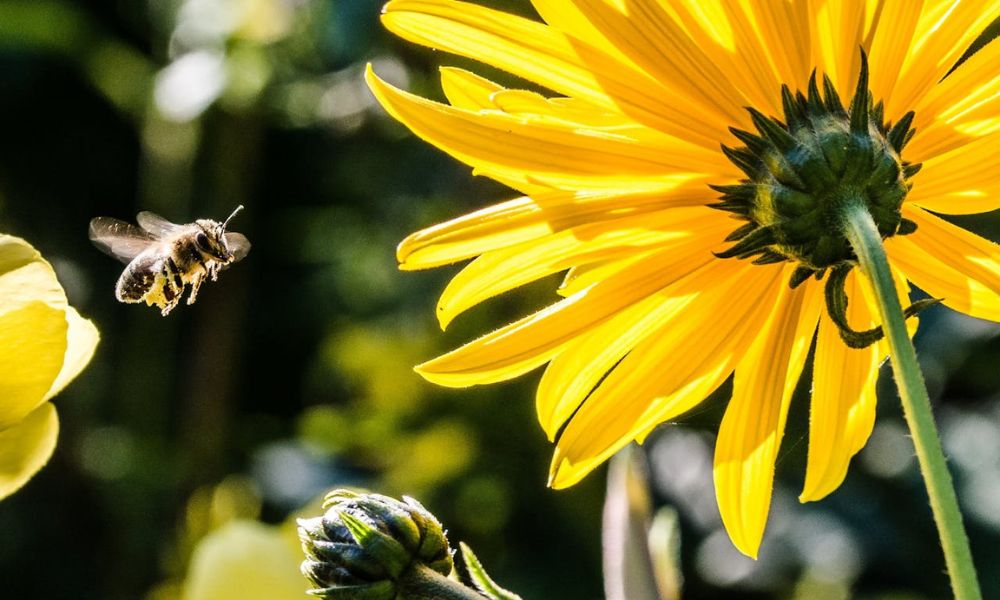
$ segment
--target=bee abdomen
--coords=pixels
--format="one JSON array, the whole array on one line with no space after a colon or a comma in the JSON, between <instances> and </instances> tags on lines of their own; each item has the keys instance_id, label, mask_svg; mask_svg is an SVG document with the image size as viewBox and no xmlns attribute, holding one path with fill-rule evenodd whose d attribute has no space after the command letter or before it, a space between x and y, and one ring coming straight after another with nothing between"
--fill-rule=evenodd
<instances>
[{"instance_id":1,"label":"bee abdomen","mask_svg":"<svg viewBox=\"0 0 1000 600\"><path fill-rule=\"evenodd\" d=\"M141 302L153 287L158 275L162 269L161 261L154 256L145 257L140 256L127 265L116 285L116 297L120 302L133 303Z\"/></svg>"}]
</instances>

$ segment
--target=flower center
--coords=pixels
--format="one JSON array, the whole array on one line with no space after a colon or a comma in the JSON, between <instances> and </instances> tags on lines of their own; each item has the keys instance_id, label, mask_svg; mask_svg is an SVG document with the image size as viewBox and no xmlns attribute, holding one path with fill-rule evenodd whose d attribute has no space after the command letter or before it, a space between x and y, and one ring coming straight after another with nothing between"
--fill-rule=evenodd
<instances>
[{"instance_id":1,"label":"flower center","mask_svg":"<svg viewBox=\"0 0 1000 600\"><path fill-rule=\"evenodd\" d=\"M863 56L858 85L849 109L845 109L830 79L824 75L821 94L814 70L806 94L781 86L784 122L748 107L757 134L733 128L729 129L746 146L737 148L722 147L727 157L748 176L737 185L711 187L723 194L719 202L710 206L733 213L738 218L748 221L726 239L736 243L717 256L753 259L754 264L768 264L792 260L799 264L789 283L794 289L812 275L821 279L827 268L857 264L857 259L841 229L840 217L844 203L860 201L868 208L883 238L912 233L917 226L901 216L900 208L911 185L908 180L919 171L921 165L906 162L899 156L912 135L912 110L894 124L883 121L883 102L874 105L869 91L867 59Z\"/></svg>"},{"instance_id":2,"label":"flower center","mask_svg":"<svg viewBox=\"0 0 1000 600\"><path fill-rule=\"evenodd\" d=\"M848 347L865 348L883 337L882 327L857 332L848 325L845 283L849 270L858 264L857 257L843 231L845 207L861 203L870 214L882 238L913 233L917 224L902 217L900 208L921 165L902 160L901 152L916 130L911 129L914 113L910 111L894 124L884 121L884 103L875 104L868 88L868 61L863 50L858 84L849 107L845 109L830 79L824 75L821 94L814 71L805 94L797 91L794 96L786 84L781 87L784 122L748 107L757 134L730 127L730 131L746 146L733 149L722 145L723 152L748 177L736 185L710 186L724 195L711 207L733 213L738 219L748 221L726 237L734 245L716 255L722 258L752 259L753 264L772 264L790 260L798 263L788 283L794 289L812 276L822 279L829 268L825 289L827 311ZM904 312L908 318L940 300L934 299L913 302Z\"/></svg>"}]
</instances>

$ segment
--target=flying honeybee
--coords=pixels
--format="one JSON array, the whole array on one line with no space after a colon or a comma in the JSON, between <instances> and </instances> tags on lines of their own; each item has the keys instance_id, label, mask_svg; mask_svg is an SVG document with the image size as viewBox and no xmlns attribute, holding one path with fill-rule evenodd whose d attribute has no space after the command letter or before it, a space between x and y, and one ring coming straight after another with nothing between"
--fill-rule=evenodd
<instances>
[{"instance_id":1,"label":"flying honeybee","mask_svg":"<svg viewBox=\"0 0 1000 600\"><path fill-rule=\"evenodd\" d=\"M201 218L190 224L174 224L151 212L140 212L137 216L138 227L124 221L108 217L98 217L91 220L89 228L89 238L100 250L128 264L116 284L116 299L126 303L137 303L143 301L149 306L156 305L161 309L161 315L165 316L178 305L187 285L192 286L186 304L194 304L201 284L206 276L216 281L220 270L246 256L251 246L247 238L239 233L225 231L229 221L244 207L240 204L224 222Z\"/></svg>"}]
</instances>

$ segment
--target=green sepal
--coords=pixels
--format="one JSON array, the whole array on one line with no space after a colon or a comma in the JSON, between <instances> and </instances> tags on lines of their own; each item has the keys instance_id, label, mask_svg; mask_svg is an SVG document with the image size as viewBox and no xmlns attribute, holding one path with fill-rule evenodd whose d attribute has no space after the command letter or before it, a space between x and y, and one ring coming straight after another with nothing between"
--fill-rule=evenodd
<instances>
[{"instance_id":1,"label":"green sepal","mask_svg":"<svg viewBox=\"0 0 1000 600\"><path fill-rule=\"evenodd\" d=\"M823 81L826 109L837 116L844 117L848 116L846 110L832 81L828 75L824 74Z\"/></svg>"},{"instance_id":2,"label":"green sepal","mask_svg":"<svg viewBox=\"0 0 1000 600\"><path fill-rule=\"evenodd\" d=\"M387 570L392 578L397 578L413 559L405 547L398 541L345 511L339 511L338 516L358 544Z\"/></svg>"},{"instance_id":3,"label":"green sepal","mask_svg":"<svg viewBox=\"0 0 1000 600\"><path fill-rule=\"evenodd\" d=\"M461 555L469 583L479 592L492 600L521 600L520 596L501 587L493 581L486 572L482 564L466 543L460 542Z\"/></svg>"},{"instance_id":4,"label":"green sepal","mask_svg":"<svg viewBox=\"0 0 1000 600\"><path fill-rule=\"evenodd\" d=\"M914 233L917 229L917 224L911 220L906 218L902 218L897 229L896 235L908 235Z\"/></svg>"},{"instance_id":5,"label":"green sepal","mask_svg":"<svg viewBox=\"0 0 1000 600\"><path fill-rule=\"evenodd\" d=\"M807 280L815 273L815 269L799 265L793 272L789 281L789 285L791 289L795 289Z\"/></svg>"},{"instance_id":6,"label":"green sepal","mask_svg":"<svg viewBox=\"0 0 1000 600\"><path fill-rule=\"evenodd\" d=\"M846 278L852 267L851 265L841 265L832 270L827 280L825 288L825 296L827 313L831 320L837 327L842 339L849 348L863 349L877 342L885 336L880 326L871 329L860 331L852 329L847 319L848 298L845 289Z\"/></svg>"},{"instance_id":7,"label":"green sepal","mask_svg":"<svg viewBox=\"0 0 1000 600\"><path fill-rule=\"evenodd\" d=\"M307 594L329 600L393 600L396 596L395 584L390 581L382 581L374 583L358 585L340 586L308 590Z\"/></svg>"},{"instance_id":8,"label":"green sepal","mask_svg":"<svg viewBox=\"0 0 1000 600\"><path fill-rule=\"evenodd\" d=\"M828 316L837 327L841 337L847 346L857 349L863 349L881 340L884 336L884 330L880 325L867 330L858 331L851 328L847 320L848 298L845 289L846 278L853 266L849 264L837 266L832 270L827 280L825 288L825 297ZM916 301L909 305L903 312L904 320L915 316L927 308L941 302L942 298L932 298Z\"/></svg>"},{"instance_id":9,"label":"green sepal","mask_svg":"<svg viewBox=\"0 0 1000 600\"><path fill-rule=\"evenodd\" d=\"M868 64L867 54L862 48L861 55L861 66L857 85L854 97L852 100L849 117L850 121L850 129L853 133L867 135L870 119L869 108L870 96L868 90L869 69Z\"/></svg>"}]
</instances>

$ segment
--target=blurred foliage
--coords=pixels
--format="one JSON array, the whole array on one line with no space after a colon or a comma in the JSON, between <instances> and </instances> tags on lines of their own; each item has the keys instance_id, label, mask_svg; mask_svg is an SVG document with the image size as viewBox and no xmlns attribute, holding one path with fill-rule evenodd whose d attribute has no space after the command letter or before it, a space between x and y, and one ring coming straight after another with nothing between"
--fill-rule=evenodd
<instances>
[{"instance_id":1,"label":"blurred foliage","mask_svg":"<svg viewBox=\"0 0 1000 600\"><path fill-rule=\"evenodd\" d=\"M393 246L411 231L506 197L509 193L412 137L377 108L360 78L368 60L392 83L440 98L434 78L438 64L469 64L392 39L377 24L381 0L0 0L0 230L31 239L54 266L71 303L99 325L103 341L88 370L59 397L62 431L52 463L21 491L0 503L0 568L6 598L196 599L205 566L223 555L236 562L212 568L236 577L246 565L219 548L244 546L252 560L279 553L288 519L329 488L354 485L391 495L412 494L448 525L451 538L469 541L495 578L526 598L601 598L600 517L604 483L599 473L565 493L544 488L551 449L532 414L535 375L487 389L445 390L420 381L410 367L552 299L552 285L537 284L469 312L442 334L434 321L434 301L450 272L398 273ZM888 376L884 376L879 426L841 489L820 504L797 505L806 446L807 390L801 389L789 422L769 529L758 563L739 556L721 530L711 488L711 439L729 390L723 389L677 427L665 427L646 444L653 503L675 505L680 524L685 597L934 598L948 594L932 522ZM927 312L918 341L940 414L981 571L1000 561L1000 379L997 328L936 308ZM91 247L85 236L89 219L102 214L129 220L138 210L152 210L173 221L224 217L239 203L248 207L232 224L255 244L249 257L202 290L197 304L161 318L156 310L116 303L112 289L122 267ZM997 240L1000 227L995 215L964 219L963 224ZM1000 581L983 576L986 597L1000 596ZM504 8L531 14L525 0L507 0Z\"/></svg>"}]
</instances>

